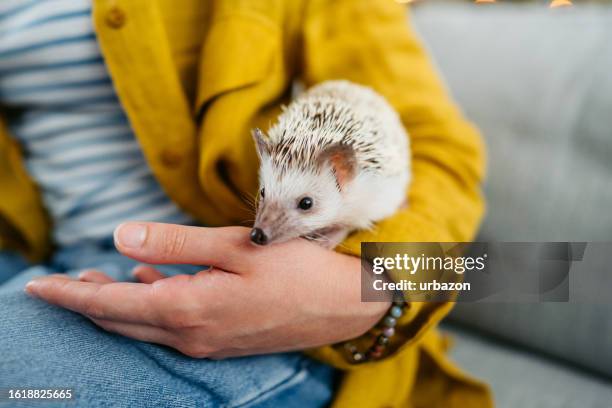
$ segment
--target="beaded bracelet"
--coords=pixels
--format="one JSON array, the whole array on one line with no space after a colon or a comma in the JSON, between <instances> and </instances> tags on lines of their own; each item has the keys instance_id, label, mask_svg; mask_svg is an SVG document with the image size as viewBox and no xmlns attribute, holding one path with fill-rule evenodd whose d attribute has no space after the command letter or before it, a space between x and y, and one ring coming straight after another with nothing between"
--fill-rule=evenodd
<instances>
[{"instance_id":1,"label":"beaded bracelet","mask_svg":"<svg viewBox=\"0 0 612 408\"><path fill-rule=\"evenodd\" d=\"M344 344L345 349L349 354L353 363L361 363L373 360L382 357L391 337L395 334L395 327L399 318L403 315L406 302L402 300L394 300L386 315L381 320L369 333L377 340L364 352L359 351L356 345L349 341Z\"/></svg>"}]
</instances>

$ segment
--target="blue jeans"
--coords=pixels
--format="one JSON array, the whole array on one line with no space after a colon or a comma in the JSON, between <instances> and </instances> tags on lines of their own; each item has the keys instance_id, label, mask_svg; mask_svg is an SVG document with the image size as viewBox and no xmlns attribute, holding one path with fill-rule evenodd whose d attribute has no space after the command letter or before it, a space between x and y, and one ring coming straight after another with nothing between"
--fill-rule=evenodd
<instances>
[{"instance_id":1,"label":"blue jeans","mask_svg":"<svg viewBox=\"0 0 612 408\"><path fill-rule=\"evenodd\" d=\"M64 272L74 275L84 268L97 268L120 280L130 280L129 273L135 262L118 254L111 245L98 246L80 246L60 251L48 264L28 267L18 256L0 252L0 390L10 388L72 388L76 397L71 401L41 403L37 401L23 402L24 406L117 407L320 407L330 404L337 374L332 368L312 360L300 353L287 353L229 359L217 361L187 357L170 348L137 341L103 331L82 316L26 296L23 291L24 284L33 277L51 273ZM164 266L159 269L169 275L194 272L199 269L192 266ZM15 402L4 397L0 402L0 406L17 406Z\"/></svg>"}]
</instances>

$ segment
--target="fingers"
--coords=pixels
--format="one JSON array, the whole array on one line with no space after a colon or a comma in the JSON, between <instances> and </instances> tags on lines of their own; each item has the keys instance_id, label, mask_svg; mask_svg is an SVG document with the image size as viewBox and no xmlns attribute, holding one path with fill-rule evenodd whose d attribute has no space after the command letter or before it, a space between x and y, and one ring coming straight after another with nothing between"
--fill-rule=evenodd
<instances>
[{"instance_id":1,"label":"fingers","mask_svg":"<svg viewBox=\"0 0 612 408\"><path fill-rule=\"evenodd\" d=\"M85 270L78 274L78 278L80 281L85 282L99 283L102 284L114 282L114 280L104 273L96 270L90 269L92 270Z\"/></svg>"},{"instance_id":2,"label":"fingers","mask_svg":"<svg viewBox=\"0 0 612 408\"><path fill-rule=\"evenodd\" d=\"M149 284L166 277L156 269L147 265L137 265L132 271L132 273L140 282ZM85 270L78 274L78 279L83 282L90 282L103 284L115 282L114 280L104 273L96 270Z\"/></svg>"},{"instance_id":3,"label":"fingers","mask_svg":"<svg viewBox=\"0 0 612 408\"><path fill-rule=\"evenodd\" d=\"M151 286L139 283L131 283L117 282L104 284L93 282L82 282L51 276L47 276L30 281L26 286L26 292L33 296L40 298L52 304L66 308L93 318L117 321L160 325L160 309L163 305L156 304Z\"/></svg>"},{"instance_id":4,"label":"fingers","mask_svg":"<svg viewBox=\"0 0 612 408\"><path fill-rule=\"evenodd\" d=\"M48 276L60 279L68 279L68 280L72 279L70 276L64 273L56 273L47 275L45 276Z\"/></svg>"},{"instance_id":5,"label":"fingers","mask_svg":"<svg viewBox=\"0 0 612 408\"><path fill-rule=\"evenodd\" d=\"M96 319L89 319L100 327L109 332L115 333L141 341L165 345L175 347L175 339L173 335L166 330L156 327L145 325L130 323L117 322L108 320Z\"/></svg>"},{"instance_id":6,"label":"fingers","mask_svg":"<svg viewBox=\"0 0 612 408\"><path fill-rule=\"evenodd\" d=\"M156 269L150 266L146 265L138 265L133 269L132 273L140 282L149 284L161 279L165 278L165 275L164 275Z\"/></svg>"},{"instance_id":7,"label":"fingers","mask_svg":"<svg viewBox=\"0 0 612 408\"><path fill-rule=\"evenodd\" d=\"M240 227L211 228L184 226L172 224L129 222L119 225L115 231L115 244L118 250L124 254L145 263L162 264L170 263L177 264L212 265L228 270L238 269L245 264L245 257L254 250L248 239L248 228Z\"/></svg>"}]
</instances>

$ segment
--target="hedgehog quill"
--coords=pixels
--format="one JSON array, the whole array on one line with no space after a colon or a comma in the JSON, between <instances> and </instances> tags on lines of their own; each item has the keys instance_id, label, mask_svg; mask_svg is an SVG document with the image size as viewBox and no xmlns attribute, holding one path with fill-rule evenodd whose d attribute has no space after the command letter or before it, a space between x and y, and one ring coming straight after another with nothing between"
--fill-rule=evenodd
<instances>
[{"instance_id":1,"label":"hedgehog quill","mask_svg":"<svg viewBox=\"0 0 612 408\"><path fill-rule=\"evenodd\" d=\"M371 228L375 222L391 215L406 203L406 192L411 178L410 165L409 139L398 115L385 99L370 88L345 81L326 81L306 91L285 108L266 136L259 128L252 132L260 162L259 175L260 187L255 221L250 236L251 241L258 245L278 243L299 237L310 239L327 248L333 248L352 231Z\"/></svg>"}]
</instances>

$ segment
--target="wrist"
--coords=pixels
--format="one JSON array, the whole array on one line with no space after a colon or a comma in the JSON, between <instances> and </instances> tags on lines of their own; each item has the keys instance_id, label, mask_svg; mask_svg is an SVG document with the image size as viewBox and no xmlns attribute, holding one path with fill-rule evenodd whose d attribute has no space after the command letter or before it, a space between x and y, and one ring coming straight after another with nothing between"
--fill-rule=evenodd
<instances>
[{"instance_id":1,"label":"wrist","mask_svg":"<svg viewBox=\"0 0 612 408\"><path fill-rule=\"evenodd\" d=\"M360 275L355 281L359 287L356 292L359 293L358 300L359 304L356 308L357 312L354 319L360 322L361 328L359 335L353 337L342 344L348 360L355 364L376 360L380 358L387 353L387 347L391 339L395 333L395 327L399 318L403 315L406 304L401 294L393 295L389 293L385 294L383 299L376 301L364 301L361 296L361 282L364 277L361 273L361 262L358 257L352 259L359 264L358 272Z\"/></svg>"},{"instance_id":2,"label":"wrist","mask_svg":"<svg viewBox=\"0 0 612 408\"><path fill-rule=\"evenodd\" d=\"M360 309L360 315L355 318L361 319L364 323L365 330L362 334L364 334L378 324L384 317L388 311L392 304L391 299L387 301L379 301L373 302L369 301L367 302L361 301Z\"/></svg>"},{"instance_id":3,"label":"wrist","mask_svg":"<svg viewBox=\"0 0 612 408\"><path fill-rule=\"evenodd\" d=\"M384 355L388 352L387 349L392 337L395 335L395 327L399 318L404 314L406 303L399 295L390 305L376 325L366 333L358 338L345 342L343 346L348 358L352 363L356 364L380 359ZM367 344L363 347L364 339Z\"/></svg>"}]
</instances>

